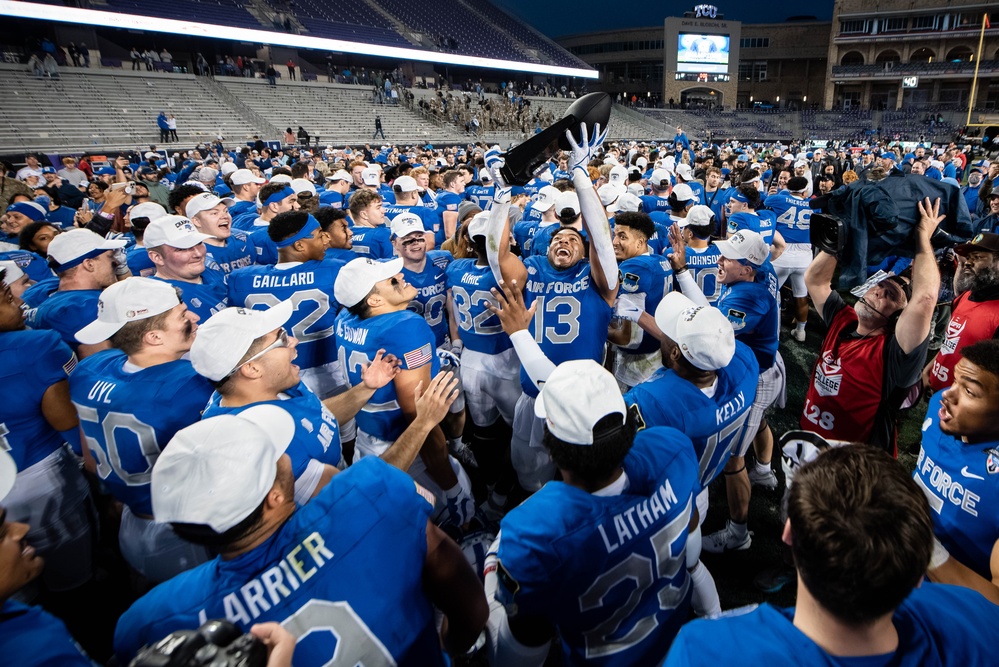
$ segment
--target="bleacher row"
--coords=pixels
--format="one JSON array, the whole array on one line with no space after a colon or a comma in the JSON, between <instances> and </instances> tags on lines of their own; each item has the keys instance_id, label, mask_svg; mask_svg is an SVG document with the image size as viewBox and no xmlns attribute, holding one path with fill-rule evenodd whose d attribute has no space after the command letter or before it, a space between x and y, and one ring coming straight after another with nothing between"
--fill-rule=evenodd
<instances>
[{"instance_id":1,"label":"bleacher row","mask_svg":"<svg viewBox=\"0 0 999 667\"><path fill-rule=\"evenodd\" d=\"M937 62L915 62L903 63L899 62L856 65L834 65L831 72L835 76L854 76L877 75L883 73L888 73L892 76L948 73L957 74L973 74L975 70L975 62L961 62L939 61ZM983 60L978 63L979 73L985 73L999 71L999 60Z\"/></svg>"},{"instance_id":2,"label":"bleacher row","mask_svg":"<svg viewBox=\"0 0 999 667\"><path fill-rule=\"evenodd\" d=\"M395 143L428 142L434 143L463 142L471 139L464 128L428 119L402 105L376 104L368 86L283 81L279 86L269 86L265 79L222 77L215 80L184 74L107 69L82 70L64 67L59 80L37 79L18 65L0 65L0 95L6 101L0 107L0 152L129 149L158 142L159 133L155 120L160 111L177 116L180 145L186 148L222 135L230 143L241 143L257 133L270 140L275 129L303 127L322 144L353 144L371 141L375 115L380 115L387 140ZM620 110L614 110L609 135L615 138L659 139L664 133L662 124L636 120ZM549 106L557 116L563 115L571 99L530 98L533 105ZM507 133L480 135L480 140L507 145L527 138ZM263 118L271 127L258 127L253 114ZM434 95L433 91L414 90L415 95Z\"/></svg>"},{"instance_id":3,"label":"bleacher row","mask_svg":"<svg viewBox=\"0 0 999 667\"><path fill-rule=\"evenodd\" d=\"M305 34L319 37L409 48L429 48L458 54L517 61L538 61L561 66L589 68L584 62L487 0L422 0L418 4L405 0L356 0L352 2L329 2L325 0L259 0L253 4L258 13L250 13L246 2L234 0L107 0L97 8L107 11L178 20L194 20L204 23L260 30L275 30L274 20L265 21L286 12L293 16ZM57 5L68 4L57 0L42 0L47 4Z\"/></svg>"}]
</instances>

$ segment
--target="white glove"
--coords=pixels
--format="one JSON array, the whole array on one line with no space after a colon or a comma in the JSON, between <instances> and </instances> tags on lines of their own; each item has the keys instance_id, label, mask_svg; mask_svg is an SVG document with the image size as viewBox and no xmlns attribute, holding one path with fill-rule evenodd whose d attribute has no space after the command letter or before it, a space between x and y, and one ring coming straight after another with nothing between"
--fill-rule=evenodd
<instances>
[{"instance_id":1,"label":"white glove","mask_svg":"<svg viewBox=\"0 0 999 667\"><path fill-rule=\"evenodd\" d=\"M579 168L585 171L588 164L598 152L607 134L605 129L602 134L599 123L595 125L592 140L588 134L586 124L580 123L580 140L578 144L568 129L565 134L572 149L570 155L569 165L572 170Z\"/></svg>"},{"instance_id":2,"label":"white glove","mask_svg":"<svg viewBox=\"0 0 999 667\"><path fill-rule=\"evenodd\" d=\"M634 322L638 322L641 316L645 311L641 306L628 299L620 298L615 303L614 315L618 318Z\"/></svg>"},{"instance_id":3,"label":"white glove","mask_svg":"<svg viewBox=\"0 0 999 667\"><path fill-rule=\"evenodd\" d=\"M476 510L474 500L471 495L464 491L460 483L445 491L446 501L446 505L449 515L450 520L457 526L465 526L474 516Z\"/></svg>"},{"instance_id":4,"label":"white glove","mask_svg":"<svg viewBox=\"0 0 999 667\"><path fill-rule=\"evenodd\" d=\"M484 156L484 163L496 184L496 196L498 196L501 190L506 189L507 193L507 201L509 201L509 189L507 184L500 173L501 168L505 165L505 160L502 156L502 152L498 144L487 150ZM494 196L494 201L501 201L498 199Z\"/></svg>"},{"instance_id":5,"label":"white glove","mask_svg":"<svg viewBox=\"0 0 999 667\"><path fill-rule=\"evenodd\" d=\"M129 273L129 269L127 263L127 254L123 247L113 250L113 260L115 268L115 275L119 277Z\"/></svg>"}]
</instances>

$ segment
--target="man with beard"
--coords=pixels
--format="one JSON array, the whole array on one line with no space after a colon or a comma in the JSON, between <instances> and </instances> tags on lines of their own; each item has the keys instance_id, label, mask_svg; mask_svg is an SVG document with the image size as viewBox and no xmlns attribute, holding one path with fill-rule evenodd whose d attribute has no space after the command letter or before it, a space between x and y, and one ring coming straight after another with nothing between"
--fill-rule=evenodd
<instances>
[{"instance_id":1,"label":"man with beard","mask_svg":"<svg viewBox=\"0 0 999 667\"><path fill-rule=\"evenodd\" d=\"M918 370L926 354L930 321L938 296L940 277L929 239L944 216L939 214L939 200L932 203L928 198L918 204L921 217L916 232L917 252L913 261L911 283L899 276L891 276L870 288L858 302L856 309L847 305L830 286L838 259L822 250L813 260L804 276L809 295L828 328L810 383L800 424L802 429L817 433L826 439L868 443L891 452L895 449L895 416L910 388L918 379Z\"/></svg>"},{"instance_id":2,"label":"man with beard","mask_svg":"<svg viewBox=\"0 0 999 667\"><path fill-rule=\"evenodd\" d=\"M961 356L961 349L982 340L994 338L999 334L999 234L984 232L974 237L970 242L955 247L959 263L954 279L955 298L952 315L946 331L946 338L936 356L924 369L924 385L935 391L944 390L952 384L954 369Z\"/></svg>"},{"instance_id":3,"label":"man with beard","mask_svg":"<svg viewBox=\"0 0 999 667\"><path fill-rule=\"evenodd\" d=\"M161 451L177 431L197 422L214 389L209 381L197 374L186 358L193 342L198 316L181 300L178 288L164 281L137 277L111 285L100 294L97 319L75 335L82 342L93 345L109 340L111 348L84 359L70 377L70 395L81 419L86 466L123 506L119 542L122 554L133 569L151 582L162 582L209 559L209 551L178 539L168 524L154 522L150 491L151 471Z\"/></svg>"}]
</instances>

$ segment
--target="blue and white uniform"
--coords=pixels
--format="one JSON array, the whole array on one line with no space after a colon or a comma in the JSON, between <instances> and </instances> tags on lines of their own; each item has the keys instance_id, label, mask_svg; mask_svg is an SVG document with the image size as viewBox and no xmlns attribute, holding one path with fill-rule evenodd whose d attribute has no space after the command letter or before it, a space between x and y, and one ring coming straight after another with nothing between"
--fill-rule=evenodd
<instances>
[{"instance_id":1,"label":"blue and white uniform","mask_svg":"<svg viewBox=\"0 0 999 667\"><path fill-rule=\"evenodd\" d=\"M562 641L563 665L658 665L689 613L691 587L685 562L685 550L695 494L699 488L697 464L689 438L674 429L657 428L640 431L623 463L623 478L595 495L561 482L551 482L502 519L499 542L497 600L505 605L509 617L541 617L556 627Z\"/></svg>"},{"instance_id":2,"label":"blue and white uniform","mask_svg":"<svg viewBox=\"0 0 999 667\"><path fill-rule=\"evenodd\" d=\"M592 280L590 263L584 259L563 270L555 269L546 256L531 256L524 261L528 273L524 295L526 304L537 303L536 314L528 327L545 356L556 366L567 360L590 359L602 364L612 310ZM555 468L542 444L544 421L535 415L534 403L539 391L522 367L521 378L522 395L516 405L511 446L511 458L522 488L535 492L554 476Z\"/></svg>"},{"instance_id":3,"label":"blue and white uniform","mask_svg":"<svg viewBox=\"0 0 999 667\"><path fill-rule=\"evenodd\" d=\"M686 246L686 259L687 265L695 282L711 306L715 306L721 293L722 284L718 282L718 260L721 254L717 246L711 244L704 248L699 249Z\"/></svg>"},{"instance_id":4,"label":"blue and white uniform","mask_svg":"<svg viewBox=\"0 0 999 667\"><path fill-rule=\"evenodd\" d=\"M158 276L152 276L152 278L165 282L181 290L181 298L190 311L198 315L200 322L204 322L212 315L225 309L228 305L227 288L225 282L220 278L218 273L206 270L198 283L165 279Z\"/></svg>"},{"instance_id":5,"label":"blue and white uniform","mask_svg":"<svg viewBox=\"0 0 999 667\"><path fill-rule=\"evenodd\" d=\"M334 664L397 665L401 667L443 667L444 663L434 622L433 609L424 591L422 573L427 550L426 524L431 508L405 474L374 457L358 463L336 477L307 505L298 509L276 533L254 549L231 560L218 558L160 585L136 602L118 621L114 644L120 664L127 664L143 645L152 643L176 630L196 628L206 619L226 618L247 632L254 623L277 621L299 639L295 652L296 665L325 665L335 656ZM391 572L391 585L386 585L386 575Z\"/></svg>"},{"instance_id":6,"label":"blue and white uniform","mask_svg":"<svg viewBox=\"0 0 999 667\"><path fill-rule=\"evenodd\" d=\"M418 216L421 220L425 231L433 233L435 242L435 247L439 249L441 245L446 239L444 233L440 215L435 211L426 207L421 205L411 206L404 206L396 204L385 204L384 208L386 219L390 220L403 213L411 213Z\"/></svg>"},{"instance_id":7,"label":"blue and white uniform","mask_svg":"<svg viewBox=\"0 0 999 667\"><path fill-rule=\"evenodd\" d=\"M385 225L374 227L352 226L352 251L359 257L369 257L373 259L389 259L395 256L394 248L391 243L391 233L389 227Z\"/></svg>"},{"instance_id":8,"label":"blue and white uniform","mask_svg":"<svg viewBox=\"0 0 999 667\"><path fill-rule=\"evenodd\" d=\"M8 390L0 407L0 447L12 456L18 471L15 483L3 502L8 512L8 520L29 524L27 540L47 562L41 579L49 590L60 591L80 586L92 577L92 527L94 516L88 487L67 438L79 448L77 430L62 435L50 425L42 411L43 396L51 387L66 381L77 365L76 355L60 338L57 332L21 330L0 333L0 381Z\"/></svg>"},{"instance_id":9,"label":"blue and white uniform","mask_svg":"<svg viewBox=\"0 0 999 667\"><path fill-rule=\"evenodd\" d=\"M56 331L67 345L76 351L81 343L76 339L76 333L91 323L97 318L99 298L102 290L56 290L33 311L26 314L28 325L34 329L51 329Z\"/></svg>"},{"instance_id":10,"label":"blue and white uniform","mask_svg":"<svg viewBox=\"0 0 999 667\"><path fill-rule=\"evenodd\" d=\"M410 302L409 309L424 318L433 330L436 348L445 347L450 344L449 325L449 316L447 302L445 270L453 259L450 252L439 250L431 250L426 253L424 270L418 273L404 267L401 271L406 281L418 291L416 297Z\"/></svg>"},{"instance_id":11,"label":"blue and white uniform","mask_svg":"<svg viewBox=\"0 0 999 667\"><path fill-rule=\"evenodd\" d=\"M132 567L153 582L163 581L208 559L208 551L179 539L167 525L153 522L150 485L152 469L162 449L177 431L199 421L213 389L209 381L196 373L188 360L183 359L144 368L131 364L123 351L105 350L82 360L70 379L71 397L79 415L86 445L96 462L98 476L114 497L125 505L119 537L122 554Z\"/></svg>"},{"instance_id":12,"label":"blue and white uniform","mask_svg":"<svg viewBox=\"0 0 999 667\"><path fill-rule=\"evenodd\" d=\"M498 318L486 308L486 304L497 304L490 291L498 286L489 265L477 265L476 259L467 258L451 261L446 270L447 287L452 296L459 332L464 348L461 359L461 381L470 415L474 424L487 427L501 417L509 424L513 423L515 405L521 394L519 379L520 364L508 335L503 331Z\"/></svg>"},{"instance_id":13,"label":"blue and white uniform","mask_svg":"<svg viewBox=\"0 0 999 667\"><path fill-rule=\"evenodd\" d=\"M743 212L735 213L729 216L727 222L728 235L732 235L741 230L746 229L759 233L768 245L772 245L776 226L775 219L770 211L759 211L755 213L749 212Z\"/></svg>"},{"instance_id":14,"label":"blue and white uniform","mask_svg":"<svg viewBox=\"0 0 999 667\"><path fill-rule=\"evenodd\" d=\"M6 600L0 608L0 651L8 664L23 667L47 667L55 665L62 667L91 667L95 665L76 642L62 621L36 606L27 606L13 600Z\"/></svg>"},{"instance_id":15,"label":"blue and white uniform","mask_svg":"<svg viewBox=\"0 0 999 667\"><path fill-rule=\"evenodd\" d=\"M994 641L981 629L999 623L999 608L974 591L962 587L925 583L912 591L893 614L892 625L898 635L898 648L892 653L863 657L843 657L831 655L794 625L794 608L781 609L765 604L732 611L715 620L695 620L683 628L672 645L664 667L713 667L728 664L765 665L769 667L797 667L801 665L832 667L882 666L901 667L939 667L965 665L986 665L995 663Z\"/></svg>"},{"instance_id":16,"label":"blue and white uniform","mask_svg":"<svg viewBox=\"0 0 999 667\"><path fill-rule=\"evenodd\" d=\"M618 298L632 303L648 313L654 313L664 295L673 290L673 272L667 257L645 254L619 261L620 278ZM614 365L614 374L624 391L643 382L661 367L660 341L633 323L630 345L618 347Z\"/></svg>"},{"instance_id":17,"label":"blue and white uniform","mask_svg":"<svg viewBox=\"0 0 999 667\"><path fill-rule=\"evenodd\" d=\"M228 296L230 305L266 310L290 298L295 309L285 328L298 340L296 363L301 370L302 381L322 400L343 392L348 388L344 371L339 363L334 332L334 323L340 308L334 297L333 288L336 278L344 264L337 260L282 263L271 266L256 265L236 270L228 278Z\"/></svg>"},{"instance_id":18,"label":"blue and white uniform","mask_svg":"<svg viewBox=\"0 0 999 667\"><path fill-rule=\"evenodd\" d=\"M495 190L495 186L475 185L470 185L465 187L465 199L476 204L484 211L490 210L493 200Z\"/></svg>"},{"instance_id":19,"label":"blue and white uniform","mask_svg":"<svg viewBox=\"0 0 999 667\"><path fill-rule=\"evenodd\" d=\"M10 250L12 251L0 252L0 261L13 261L28 277L28 278L36 283L53 277L54 275L44 258L37 254L26 250Z\"/></svg>"},{"instance_id":20,"label":"blue and white uniform","mask_svg":"<svg viewBox=\"0 0 999 667\"><path fill-rule=\"evenodd\" d=\"M991 510L999 500L999 441L967 444L959 437L947 435L940 430L938 413L941 406L942 392L938 392L931 397L922 429L923 434L914 477L926 495L930 505L935 535L954 559L991 581L990 559L993 547L999 538L999 514Z\"/></svg>"},{"instance_id":21,"label":"blue and white uniform","mask_svg":"<svg viewBox=\"0 0 999 667\"><path fill-rule=\"evenodd\" d=\"M295 501L300 505L306 504L315 492L326 465L342 466L342 456L339 426L334 416L303 382L296 386L279 393L278 399L253 403L237 407L228 407L221 405L222 397L217 393L213 394L203 414L203 419L224 414L237 414L256 405L274 405L286 411L295 420L295 434L285 453L289 456L295 481Z\"/></svg>"},{"instance_id":22,"label":"blue and white uniform","mask_svg":"<svg viewBox=\"0 0 999 667\"><path fill-rule=\"evenodd\" d=\"M237 269L253 265L257 259L257 249L247 232L233 229L224 246L218 246L206 243L206 271L213 271L219 274L219 278L224 278Z\"/></svg>"},{"instance_id":23,"label":"blue and white uniform","mask_svg":"<svg viewBox=\"0 0 999 667\"><path fill-rule=\"evenodd\" d=\"M464 196L447 190L443 190L436 196L437 208L436 210L439 215L441 223L441 229L444 230L444 213L449 212L457 213L460 205L464 200ZM446 234L446 230L441 232Z\"/></svg>"},{"instance_id":24,"label":"blue and white uniform","mask_svg":"<svg viewBox=\"0 0 999 667\"><path fill-rule=\"evenodd\" d=\"M787 246L783 253L773 263L780 287L790 278L793 296L797 298L807 297L807 289L804 282L804 273L812 259L812 250L810 242L810 220L812 213L808 200L792 196L789 192L783 191L767 197L764 204L776 215L777 230L785 240Z\"/></svg>"}]
</instances>

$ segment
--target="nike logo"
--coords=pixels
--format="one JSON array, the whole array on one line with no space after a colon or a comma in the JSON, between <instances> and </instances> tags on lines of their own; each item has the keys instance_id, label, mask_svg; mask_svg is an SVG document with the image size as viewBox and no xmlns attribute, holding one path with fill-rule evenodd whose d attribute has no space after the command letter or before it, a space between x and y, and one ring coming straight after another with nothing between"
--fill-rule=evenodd
<instances>
[{"instance_id":1,"label":"nike logo","mask_svg":"<svg viewBox=\"0 0 999 667\"><path fill-rule=\"evenodd\" d=\"M982 480L984 481L984 477L975 474L968 471L968 467L964 466L961 471L962 476L973 479Z\"/></svg>"}]
</instances>

